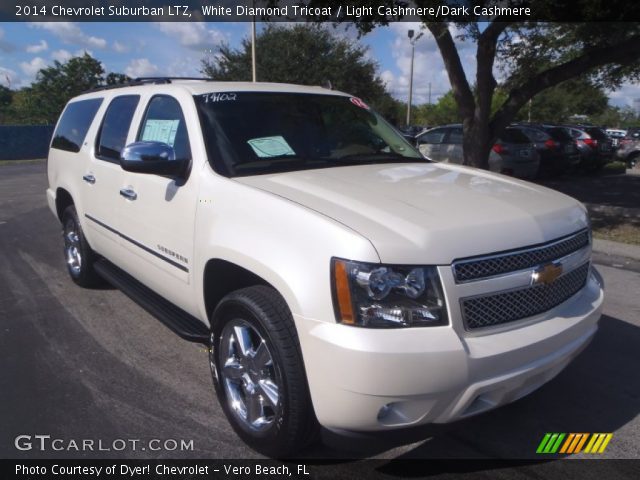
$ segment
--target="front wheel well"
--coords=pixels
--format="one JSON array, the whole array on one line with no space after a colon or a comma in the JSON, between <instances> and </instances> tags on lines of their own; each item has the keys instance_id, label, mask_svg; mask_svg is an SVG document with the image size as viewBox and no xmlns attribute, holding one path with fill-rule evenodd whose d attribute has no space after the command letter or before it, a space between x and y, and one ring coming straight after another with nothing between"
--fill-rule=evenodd
<instances>
[{"instance_id":1,"label":"front wheel well","mask_svg":"<svg viewBox=\"0 0 640 480\"><path fill-rule=\"evenodd\" d=\"M207 262L204 272L204 296L205 306L207 314L211 314L220 301L228 294L234 291L244 288L256 285L264 285L274 288L266 280L250 271L236 264L220 259L212 259Z\"/></svg>"},{"instance_id":2,"label":"front wheel well","mask_svg":"<svg viewBox=\"0 0 640 480\"><path fill-rule=\"evenodd\" d=\"M69 206L74 204L73 199L68 191L62 188L58 188L56 191L56 199L55 201L56 205L56 209L57 215L59 220L62 221L62 217L65 210Z\"/></svg>"}]
</instances>

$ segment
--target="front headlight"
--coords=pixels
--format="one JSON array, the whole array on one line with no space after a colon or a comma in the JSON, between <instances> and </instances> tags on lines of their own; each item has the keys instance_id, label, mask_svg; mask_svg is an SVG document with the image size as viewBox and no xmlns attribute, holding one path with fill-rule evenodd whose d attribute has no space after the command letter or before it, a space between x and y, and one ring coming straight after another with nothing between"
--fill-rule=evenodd
<instances>
[{"instance_id":1,"label":"front headlight","mask_svg":"<svg viewBox=\"0 0 640 480\"><path fill-rule=\"evenodd\" d=\"M447 325L447 313L439 275L435 266L393 266L356 262L332 258L332 290L335 314L338 322L349 325L376 328L388 328Z\"/></svg>"}]
</instances>

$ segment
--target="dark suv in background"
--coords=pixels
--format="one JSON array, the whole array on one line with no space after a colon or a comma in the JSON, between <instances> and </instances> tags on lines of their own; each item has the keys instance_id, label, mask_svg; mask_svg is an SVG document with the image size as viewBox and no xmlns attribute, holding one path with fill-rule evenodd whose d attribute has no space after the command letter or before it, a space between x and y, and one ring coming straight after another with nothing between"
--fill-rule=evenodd
<instances>
[{"instance_id":1,"label":"dark suv in background","mask_svg":"<svg viewBox=\"0 0 640 480\"><path fill-rule=\"evenodd\" d=\"M593 126L575 125L565 125L564 127L576 141L581 157L580 166L587 171L595 171L601 169L604 165L612 160L614 152L613 143L611 139L602 128Z\"/></svg>"},{"instance_id":2,"label":"dark suv in background","mask_svg":"<svg viewBox=\"0 0 640 480\"><path fill-rule=\"evenodd\" d=\"M619 147L616 153L617 158L625 162L628 168L633 168L640 162L640 128L635 127L633 128L629 128L625 137L619 140Z\"/></svg>"},{"instance_id":3,"label":"dark suv in background","mask_svg":"<svg viewBox=\"0 0 640 480\"><path fill-rule=\"evenodd\" d=\"M533 124L516 124L513 128L517 129L526 135L533 144L540 157L540 164L538 176L545 177L560 175L576 167L580 162L580 154L576 143L570 134L563 128L551 125Z\"/></svg>"}]
</instances>

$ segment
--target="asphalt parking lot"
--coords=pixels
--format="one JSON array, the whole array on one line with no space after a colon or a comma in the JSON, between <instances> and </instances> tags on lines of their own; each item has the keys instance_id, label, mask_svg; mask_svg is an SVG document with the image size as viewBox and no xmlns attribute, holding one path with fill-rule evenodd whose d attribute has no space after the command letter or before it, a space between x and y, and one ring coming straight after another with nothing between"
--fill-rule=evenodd
<instances>
[{"instance_id":1,"label":"asphalt parking lot","mask_svg":"<svg viewBox=\"0 0 640 480\"><path fill-rule=\"evenodd\" d=\"M108 287L84 291L71 282L65 270L59 226L47 207L45 197L46 179L44 163L0 166L0 426L0 458L84 457L157 458L251 458L258 456L235 436L218 405L212 389L205 347L180 339L119 291ZM607 285L606 306L597 337L572 365L546 386L518 402L436 432L415 432L391 441L403 443L357 442L358 448L348 452L320 445L302 455L311 458L376 457L407 459L466 458L516 458L541 459L534 452L545 432L613 432L613 438L601 458L640 459L640 355L640 263L596 255L595 259ZM136 450L87 452L40 450L18 451L14 444L15 436L44 434L63 439L101 439L108 445L115 439L171 439L193 441L193 451L148 451ZM624 463L610 462L611 478L624 477ZM493 479L503 476L496 470Z\"/></svg>"}]
</instances>

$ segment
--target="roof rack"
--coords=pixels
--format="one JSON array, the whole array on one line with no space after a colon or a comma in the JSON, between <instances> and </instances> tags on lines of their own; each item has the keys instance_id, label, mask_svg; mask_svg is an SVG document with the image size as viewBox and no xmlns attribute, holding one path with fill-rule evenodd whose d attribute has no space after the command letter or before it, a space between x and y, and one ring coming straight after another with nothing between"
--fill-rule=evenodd
<instances>
[{"instance_id":1,"label":"roof rack","mask_svg":"<svg viewBox=\"0 0 640 480\"><path fill-rule=\"evenodd\" d=\"M89 90L84 93L106 90L149 84L169 84L176 80L212 81L215 81L211 78L199 77L186 77L169 76L165 77L138 77L127 82L110 85L99 86Z\"/></svg>"}]
</instances>

